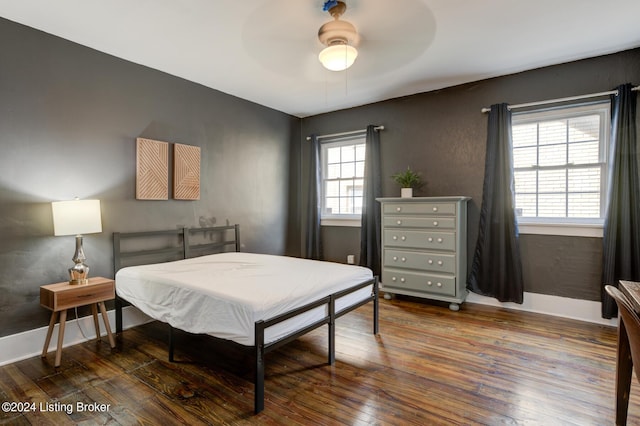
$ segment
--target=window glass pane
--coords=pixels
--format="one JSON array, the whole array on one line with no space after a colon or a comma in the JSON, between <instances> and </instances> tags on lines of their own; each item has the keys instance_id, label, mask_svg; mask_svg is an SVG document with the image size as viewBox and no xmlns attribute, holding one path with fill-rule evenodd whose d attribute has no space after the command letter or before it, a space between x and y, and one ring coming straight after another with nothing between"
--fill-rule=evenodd
<instances>
[{"instance_id":1,"label":"window glass pane","mask_svg":"<svg viewBox=\"0 0 640 426\"><path fill-rule=\"evenodd\" d=\"M356 161L364 161L365 159L365 144L360 144L356 145L356 158L355 156Z\"/></svg>"},{"instance_id":2,"label":"window glass pane","mask_svg":"<svg viewBox=\"0 0 640 426\"><path fill-rule=\"evenodd\" d=\"M515 189L516 193L533 193L535 194L537 186L536 177L537 179L537 173L534 169L534 171L515 171L514 173Z\"/></svg>"},{"instance_id":3,"label":"window glass pane","mask_svg":"<svg viewBox=\"0 0 640 426\"><path fill-rule=\"evenodd\" d=\"M340 213L343 214L349 214L353 212L352 205L352 198L342 197L340 199Z\"/></svg>"},{"instance_id":4,"label":"window glass pane","mask_svg":"<svg viewBox=\"0 0 640 426\"><path fill-rule=\"evenodd\" d=\"M562 143L566 142L567 129L567 125L566 120L559 120L557 121L550 121L540 122L539 127L539 142L541 145Z\"/></svg>"},{"instance_id":5,"label":"window glass pane","mask_svg":"<svg viewBox=\"0 0 640 426\"><path fill-rule=\"evenodd\" d=\"M340 183L340 196L343 197L350 197L354 195L354 184L353 180L349 179L347 180L341 180Z\"/></svg>"},{"instance_id":6,"label":"window glass pane","mask_svg":"<svg viewBox=\"0 0 640 426\"><path fill-rule=\"evenodd\" d=\"M349 163L342 163L341 166L341 177L344 178L351 178L355 176L355 163L351 162Z\"/></svg>"},{"instance_id":7,"label":"window glass pane","mask_svg":"<svg viewBox=\"0 0 640 426\"><path fill-rule=\"evenodd\" d=\"M327 174L326 179L336 179L340 177L340 164L338 163L338 164L327 165Z\"/></svg>"},{"instance_id":8,"label":"window glass pane","mask_svg":"<svg viewBox=\"0 0 640 426\"><path fill-rule=\"evenodd\" d=\"M361 179L356 179L353 181L353 185L352 192L354 196L362 196L363 194L363 180Z\"/></svg>"},{"instance_id":9,"label":"window glass pane","mask_svg":"<svg viewBox=\"0 0 640 426\"><path fill-rule=\"evenodd\" d=\"M363 198L361 197L356 197L353 199L354 205L354 213L357 214L362 214L362 208Z\"/></svg>"},{"instance_id":10,"label":"window glass pane","mask_svg":"<svg viewBox=\"0 0 640 426\"><path fill-rule=\"evenodd\" d=\"M537 145L537 123L528 124L514 125L512 128L512 137L513 147L515 148L527 146L533 146Z\"/></svg>"},{"instance_id":11,"label":"window glass pane","mask_svg":"<svg viewBox=\"0 0 640 426\"><path fill-rule=\"evenodd\" d=\"M588 141L597 140L599 139L600 115L590 115L588 116L577 117L569 120L569 142Z\"/></svg>"},{"instance_id":12,"label":"window glass pane","mask_svg":"<svg viewBox=\"0 0 640 426\"><path fill-rule=\"evenodd\" d=\"M563 165L567 163L566 158L566 152L567 146L565 143L560 145L553 145L541 146L539 149L539 165L544 166Z\"/></svg>"},{"instance_id":13,"label":"window glass pane","mask_svg":"<svg viewBox=\"0 0 640 426\"><path fill-rule=\"evenodd\" d=\"M585 218L596 218L600 217L600 197L598 193L582 193L578 194L569 194L568 199L568 217Z\"/></svg>"},{"instance_id":14,"label":"window glass pane","mask_svg":"<svg viewBox=\"0 0 640 426\"><path fill-rule=\"evenodd\" d=\"M340 149L342 149L341 154L342 156L341 161L344 162L351 162L355 161L355 147L354 145L350 145L348 146L344 146Z\"/></svg>"},{"instance_id":15,"label":"window glass pane","mask_svg":"<svg viewBox=\"0 0 640 426\"><path fill-rule=\"evenodd\" d=\"M569 145L569 164L591 164L598 163L600 155L599 152L599 142L597 139L596 141L573 143Z\"/></svg>"},{"instance_id":16,"label":"window glass pane","mask_svg":"<svg viewBox=\"0 0 640 426\"><path fill-rule=\"evenodd\" d=\"M539 193L556 193L560 192L564 193L566 190L566 169L562 169L558 170L540 170L539 172L538 189ZM564 201L562 207L564 211Z\"/></svg>"},{"instance_id":17,"label":"window glass pane","mask_svg":"<svg viewBox=\"0 0 640 426\"><path fill-rule=\"evenodd\" d=\"M513 149L513 154L514 168L527 167L533 166L537 164L537 147L532 147L530 148L523 148Z\"/></svg>"},{"instance_id":18,"label":"window glass pane","mask_svg":"<svg viewBox=\"0 0 640 426\"><path fill-rule=\"evenodd\" d=\"M327 161L329 164L334 163L339 163L340 161L340 151L341 151L340 147L332 147L327 149Z\"/></svg>"},{"instance_id":19,"label":"window glass pane","mask_svg":"<svg viewBox=\"0 0 640 426\"><path fill-rule=\"evenodd\" d=\"M355 164L356 169L356 173L355 176L358 177L364 177L364 162L360 161Z\"/></svg>"},{"instance_id":20,"label":"window glass pane","mask_svg":"<svg viewBox=\"0 0 640 426\"><path fill-rule=\"evenodd\" d=\"M325 191L325 195L328 197L335 197L339 196L339 182L337 181L327 181L326 184Z\"/></svg>"},{"instance_id":21,"label":"window glass pane","mask_svg":"<svg viewBox=\"0 0 640 426\"><path fill-rule=\"evenodd\" d=\"M563 194L539 194L538 199L538 217L566 217L566 194L562 193Z\"/></svg>"},{"instance_id":22,"label":"window glass pane","mask_svg":"<svg viewBox=\"0 0 640 426\"><path fill-rule=\"evenodd\" d=\"M568 192L591 192L598 193L601 187L600 182L600 167L594 167L592 168L588 168L570 169L568 172Z\"/></svg>"},{"instance_id":23,"label":"window glass pane","mask_svg":"<svg viewBox=\"0 0 640 426\"><path fill-rule=\"evenodd\" d=\"M339 213L339 198L337 197L326 197L325 200L325 213L328 214L335 214Z\"/></svg>"},{"instance_id":24,"label":"window glass pane","mask_svg":"<svg viewBox=\"0 0 640 426\"><path fill-rule=\"evenodd\" d=\"M516 216L532 217L536 217L536 204L537 194L516 194L515 200L516 208Z\"/></svg>"}]
</instances>

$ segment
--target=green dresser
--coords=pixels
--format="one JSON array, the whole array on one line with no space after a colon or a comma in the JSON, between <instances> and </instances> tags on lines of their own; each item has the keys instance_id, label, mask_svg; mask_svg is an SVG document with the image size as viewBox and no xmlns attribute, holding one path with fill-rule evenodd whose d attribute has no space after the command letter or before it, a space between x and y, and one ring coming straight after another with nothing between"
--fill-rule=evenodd
<instances>
[{"instance_id":1,"label":"green dresser","mask_svg":"<svg viewBox=\"0 0 640 426\"><path fill-rule=\"evenodd\" d=\"M467 243L467 203L470 197L445 197L379 198L382 208L382 267L381 288L385 293L385 297L389 298L394 294L399 294L426 298L450 302L450 309L457 310L466 297Z\"/></svg>"}]
</instances>

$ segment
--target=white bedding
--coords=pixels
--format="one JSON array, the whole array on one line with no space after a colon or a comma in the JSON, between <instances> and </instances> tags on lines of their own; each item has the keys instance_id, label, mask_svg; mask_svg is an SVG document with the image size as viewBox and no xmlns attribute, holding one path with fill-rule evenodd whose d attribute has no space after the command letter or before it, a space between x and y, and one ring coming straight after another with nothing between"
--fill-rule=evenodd
<instances>
[{"instance_id":1,"label":"white bedding","mask_svg":"<svg viewBox=\"0 0 640 426\"><path fill-rule=\"evenodd\" d=\"M151 317L169 324L176 328L193 333L204 333L250 346L254 345L255 321L268 319L372 278L372 270L358 266L272 255L230 252L165 263L127 267L118 271L116 275L116 293ZM325 316L327 309L323 306L269 328L265 332L265 343L272 342ZM336 312L370 296L372 289L368 286L336 301Z\"/></svg>"}]
</instances>

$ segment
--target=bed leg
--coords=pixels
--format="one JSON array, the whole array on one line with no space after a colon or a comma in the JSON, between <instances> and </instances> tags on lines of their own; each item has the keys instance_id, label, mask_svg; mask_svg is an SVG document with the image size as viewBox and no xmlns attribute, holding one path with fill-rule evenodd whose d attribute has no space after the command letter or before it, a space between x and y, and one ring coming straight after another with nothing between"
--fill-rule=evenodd
<instances>
[{"instance_id":1,"label":"bed leg","mask_svg":"<svg viewBox=\"0 0 640 426\"><path fill-rule=\"evenodd\" d=\"M374 279L373 290L373 304L374 302L373 311L373 334L376 335L379 333L379 299L378 301L379 295L379 284L377 275Z\"/></svg>"},{"instance_id":2,"label":"bed leg","mask_svg":"<svg viewBox=\"0 0 640 426\"><path fill-rule=\"evenodd\" d=\"M169 343L168 358L169 362L174 362L174 329L170 324L169 327Z\"/></svg>"},{"instance_id":3,"label":"bed leg","mask_svg":"<svg viewBox=\"0 0 640 426\"><path fill-rule=\"evenodd\" d=\"M330 296L329 307L329 312L328 335L328 364L332 366L335 362L335 297L333 294Z\"/></svg>"},{"instance_id":4,"label":"bed leg","mask_svg":"<svg viewBox=\"0 0 640 426\"><path fill-rule=\"evenodd\" d=\"M264 361L264 322L262 320L255 322L255 369L254 392L254 414L257 414L264 410L264 376L265 372Z\"/></svg>"},{"instance_id":5,"label":"bed leg","mask_svg":"<svg viewBox=\"0 0 640 426\"><path fill-rule=\"evenodd\" d=\"M123 329L122 317L122 313L123 303L121 298L117 296L116 295L115 302L115 309L116 329L116 333L122 333Z\"/></svg>"}]
</instances>

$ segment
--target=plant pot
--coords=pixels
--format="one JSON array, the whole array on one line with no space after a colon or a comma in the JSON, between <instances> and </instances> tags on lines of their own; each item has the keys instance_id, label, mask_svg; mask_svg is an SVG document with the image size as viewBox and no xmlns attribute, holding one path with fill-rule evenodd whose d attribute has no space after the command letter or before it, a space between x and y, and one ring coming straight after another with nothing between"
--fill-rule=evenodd
<instances>
[{"instance_id":1,"label":"plant pot","mask_svg":"<svg viewBox=\"0 0 640 426\"><path fill-rule=\"evenodd\" d=\"M401 198L411 198L413 195L413 188L401 188Z\"/></svg>"}]
</instances>

